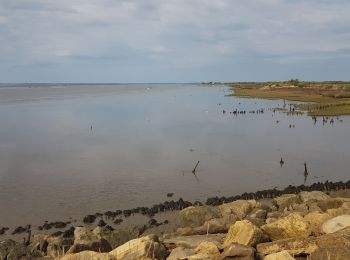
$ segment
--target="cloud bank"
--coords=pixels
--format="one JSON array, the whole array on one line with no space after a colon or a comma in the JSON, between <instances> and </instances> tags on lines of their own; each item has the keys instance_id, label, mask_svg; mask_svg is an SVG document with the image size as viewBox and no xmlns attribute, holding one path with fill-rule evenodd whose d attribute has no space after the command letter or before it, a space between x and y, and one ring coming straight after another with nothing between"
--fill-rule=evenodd
<instances>
[{"instance_id":1,"label":"cloud bank","mask_svg":"<svg viewBox=\"0 0 350 260\"><path fill-rule=\"evenodd\" d=\"M122 0L0 0L0 82L190 82L211 80L230 81L276 80L294 78L309 80L350 80L348 69L350 65L350 0L312 0L308 1L268 0Z\"/></svg>"}]
</instances>

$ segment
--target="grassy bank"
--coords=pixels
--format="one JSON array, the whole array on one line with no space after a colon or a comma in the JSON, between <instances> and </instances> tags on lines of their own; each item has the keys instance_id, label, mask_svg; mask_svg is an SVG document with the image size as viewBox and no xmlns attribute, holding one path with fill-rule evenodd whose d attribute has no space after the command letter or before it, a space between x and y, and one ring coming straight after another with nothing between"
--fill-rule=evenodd
<instances>
[{"instance_id":1,"label":"grassy bank","mask_svg":"<svg viewBox=\"0 0 350 260\"><path fill-rule=\"evenodd\" d=\"M273 99L284 99L294 101L306 102L303 104L297 105L297 108L308 112L309 116L329 116L350 115L350 82L306 82L295 80L288 81L281 82L243 83L233 83L229 84L234 90L234 96L254 98Z\"/></svg>"}]
</instances>

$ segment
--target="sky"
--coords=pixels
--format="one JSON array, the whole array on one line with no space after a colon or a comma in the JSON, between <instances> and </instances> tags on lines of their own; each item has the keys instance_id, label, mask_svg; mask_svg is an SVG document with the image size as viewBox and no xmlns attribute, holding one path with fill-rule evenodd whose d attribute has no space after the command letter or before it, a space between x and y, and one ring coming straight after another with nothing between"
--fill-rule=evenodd
<instances>
[{"instance_id":1,"label":"sky","mask_svg":"<svg viewBox=\"0 0 350 260\"><path fill-rule=\"evenodd\" d=\"M260 81L297 79L304 80L350 80L350 0L182 0L0 0L0 82L83 82L92 83L145 82Z\"/></svg>"}]
</instances>

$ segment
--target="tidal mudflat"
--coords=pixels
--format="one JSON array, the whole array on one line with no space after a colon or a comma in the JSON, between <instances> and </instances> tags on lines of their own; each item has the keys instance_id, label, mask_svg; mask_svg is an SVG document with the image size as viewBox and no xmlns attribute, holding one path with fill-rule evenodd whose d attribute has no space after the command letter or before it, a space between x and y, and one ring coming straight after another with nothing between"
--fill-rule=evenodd
<instances>
[{"instance_id":1,"label":"tidal mudflat","mask_svg":"<svg viewBox=\"0 0 350 260\"><path fill-rule=\"evenodd\" d=\"M346 116L334 118L334 123L317 121L304 114L288 114L283 111L284 101L242 98L230 96L231 90L225 86L210 87L192 84L140 84L118 85L66 85L1 85L0 90L0 203L1 207L0 224L11 228L21 225L41 225L46 221L65 221L82 218L88 214L110 210L127 209L138 206L149 206L169 199L166 194L173 193L171 198L205 202L206 198L216 196L230 196L254 191L304 183L304 163L307 162L308 176L305 184L329 181L349 181L350 143L349 135L350 119ZM198 165L195 176L192 171L198 161Z\"/></svg>"}]
</instances>

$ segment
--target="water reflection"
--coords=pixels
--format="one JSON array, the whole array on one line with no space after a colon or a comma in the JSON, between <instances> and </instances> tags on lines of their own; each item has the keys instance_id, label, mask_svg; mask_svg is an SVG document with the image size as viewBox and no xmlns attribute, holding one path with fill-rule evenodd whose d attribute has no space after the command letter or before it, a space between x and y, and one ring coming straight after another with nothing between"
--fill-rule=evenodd
<instances>
[{"instance_id":1,"label":"water reflection","mask_svg":"<svg viewBox=\"0 0 350 260\"><path fill-rule=\"evenodd\" d=\"M303 114L288 114L275 108L289 107L289 102L246 99L225 96L230 93L226 87L204 87L196 85L105 85L75 86L66 85L53 87L43 86L29 88L17 87L0 87L0 118L1 122L0 141L0 204L2 208L0 222L16 225L75 217L80 218L86 214L102 211L128 208L140 205L149 205L166 200L169 193L175 199L202 200L215 195L233 195L261 189L328 180L347 180L350 155L349 120L346 116L324 124L321 119L315 120ZM311 174L306 177L303 166L305 161Z\"/></svg>"}]
</instances>

